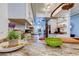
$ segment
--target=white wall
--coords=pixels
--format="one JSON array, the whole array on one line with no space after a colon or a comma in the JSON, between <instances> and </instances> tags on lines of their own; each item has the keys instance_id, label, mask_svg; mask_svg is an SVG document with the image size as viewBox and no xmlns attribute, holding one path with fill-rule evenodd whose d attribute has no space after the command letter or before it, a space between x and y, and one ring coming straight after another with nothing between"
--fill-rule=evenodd
<instances>
[{"instance_id":1,"label":"white wall","mask_svg":"<svg viewBox=\"0 0 79 59\"><path fill-rule=\"evenodd\" d=\"M17 24L15 28L16 29L18 29L22 31L25 31L25 25L23 25Z\"/></svg>"},{"instance_id":2,"label":"white wall","mask_svg":"<svg viewBox=\"0 0 79 59\"><path fill-rule=\"evenodd\" d=\"M8 30L8 7L7 3L0 3L0 40L6 38L8 33L7 34Z\"/></svg>"}]
</instances>

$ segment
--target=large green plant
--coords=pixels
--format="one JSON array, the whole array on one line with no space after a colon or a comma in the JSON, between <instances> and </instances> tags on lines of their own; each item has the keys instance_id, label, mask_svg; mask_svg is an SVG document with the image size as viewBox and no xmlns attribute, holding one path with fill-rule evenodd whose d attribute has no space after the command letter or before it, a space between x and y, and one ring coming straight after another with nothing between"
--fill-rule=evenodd
<instances>
[{"instance_id":1,"label":"large green plant","mask_svg":"<svg viewBox=\"0 0 79 59\"><path fill-rule=\"evenodd\" d=\"M47 38L45 40L46 44L48 44L49 46L58 47L56 46L61 46L63 42L62 41L60 38L52 37Z\"/></svg>"},{"instance_id":2,"label":"large green plant","mask_svg":"<svg viewBox=\"0 0 79 59\"><path fill-rule=\"evenodd\" d=\"M17 31L13 30L11 31L9 31L8 36L9 40L17 39L21 36L20 35Z\"/></svg>"}]
</instances>

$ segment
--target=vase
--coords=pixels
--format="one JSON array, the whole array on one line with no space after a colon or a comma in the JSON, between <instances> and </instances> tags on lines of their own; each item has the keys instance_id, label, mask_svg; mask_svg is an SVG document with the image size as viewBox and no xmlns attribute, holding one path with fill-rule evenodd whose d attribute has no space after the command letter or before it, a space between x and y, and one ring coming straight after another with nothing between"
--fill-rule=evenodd
<instances>
[{"instance_id":1,"label":"vase","mask_svg":"<svg viewBox=\"0 0 79 59\"><path fill-rule=\"evenodd\" d=\"M14 40L10 40L9 43L9 47L14 47L18 45L19 41L18 39L12 39Z\"/></svg>"}]
</instances>

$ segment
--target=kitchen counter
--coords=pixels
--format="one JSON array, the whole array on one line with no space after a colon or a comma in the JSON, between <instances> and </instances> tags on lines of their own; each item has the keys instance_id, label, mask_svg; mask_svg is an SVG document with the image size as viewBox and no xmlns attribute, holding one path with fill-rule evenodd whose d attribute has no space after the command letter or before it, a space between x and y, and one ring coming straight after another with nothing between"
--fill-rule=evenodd
<instances>
[{"instance_id":1,"label":"kitchen counter","mask_svg":"<svg viewBox=\"0 0 79 59\"><path fill-rule=\"evenodd\" d=\"M79 44L75 44L63 43L64 44L60 47L54 48L56 47L51 47L47 45L42 41L38 41L40 42L32 42L32 43L27 45L21 49L18 50L13 52L7 53L0 53L0 56L79 56Z\"/></svg>"}]
</instances>

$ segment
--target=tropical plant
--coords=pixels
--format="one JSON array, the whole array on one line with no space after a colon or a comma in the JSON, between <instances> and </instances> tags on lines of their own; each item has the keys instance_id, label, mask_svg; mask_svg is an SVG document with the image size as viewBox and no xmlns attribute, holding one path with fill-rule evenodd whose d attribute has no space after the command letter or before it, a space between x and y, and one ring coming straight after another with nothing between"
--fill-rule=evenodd
<instances>
[{"instance_id":1,"label":"tropical plant","mask_svg":"<svg viewBox=\"0 0 79 59\"><path fill-rule=\"evenodd\" d=\"M45 38L45 41L47 45L55 47L61 46L63 42L62 41L60 38L52 37L48 37L50 38Z\"/></svg>"}]
</instances>

